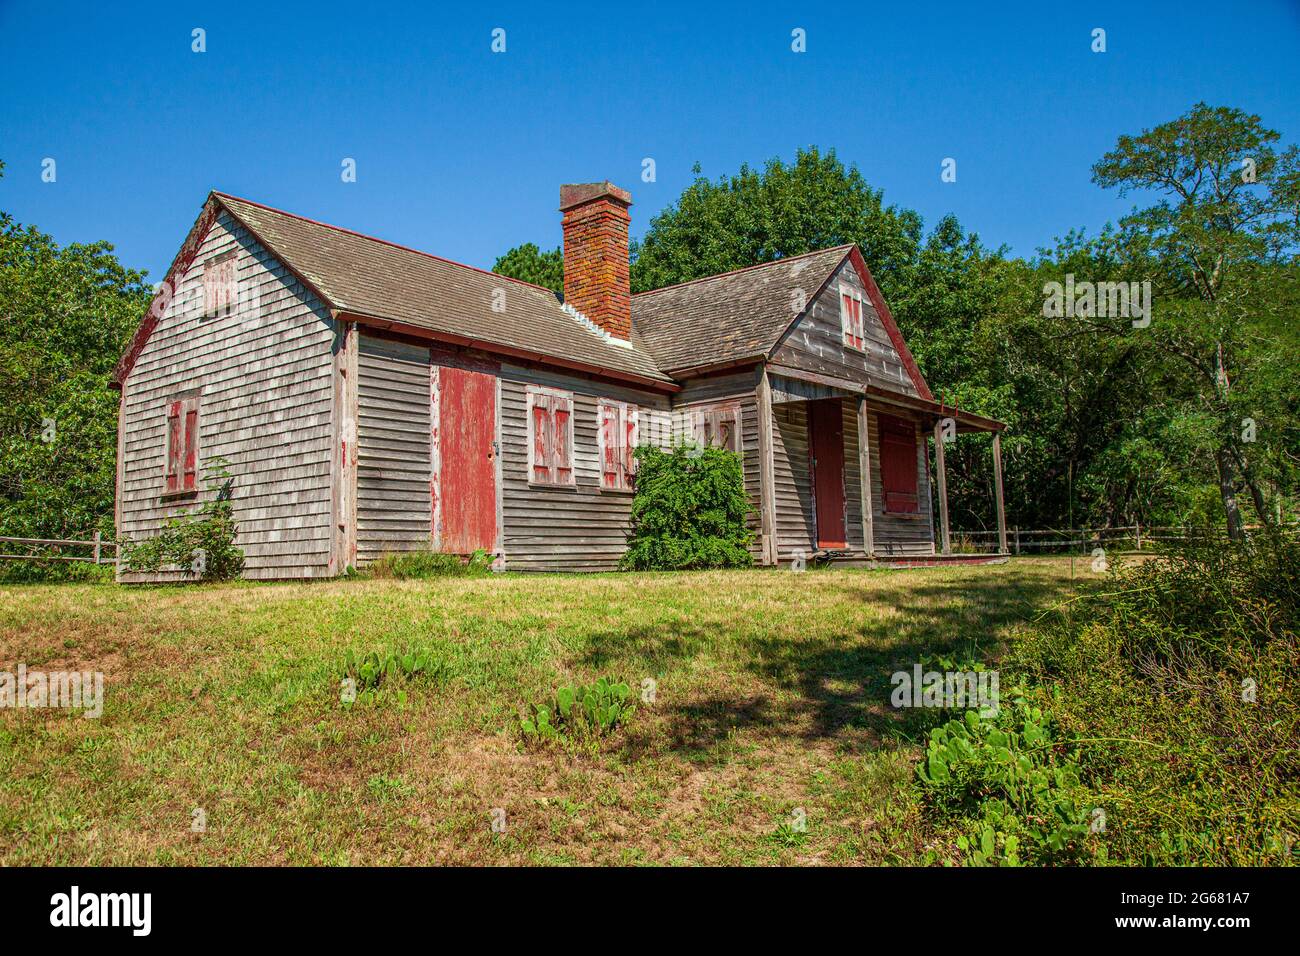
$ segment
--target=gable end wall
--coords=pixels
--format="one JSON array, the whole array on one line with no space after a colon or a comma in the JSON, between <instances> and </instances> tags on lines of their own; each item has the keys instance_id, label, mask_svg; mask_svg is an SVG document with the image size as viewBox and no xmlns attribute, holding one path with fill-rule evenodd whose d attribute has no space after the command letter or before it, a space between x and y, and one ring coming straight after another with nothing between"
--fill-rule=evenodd
<instances>
[{"instance_id":1,"label":"gable end wall","mask_svg":"<svg viewBox=\"0 0 1300 956\"><path fill-rule=\"evenodd\" d=\"M209 495L204 489L197 499L170 501L162 498L166 450L166 407L169 397L188 389L201 389L199 463L224 456L234 480L234 513L248 578L316 577L329 574L332 531L331 474L334 322L325 307L224 211L203 239L198 254L177 284L177 291L124 383L120 424L119 533L138 540L157 535L166 518L191 510ZM241 308L229 317L203 318L203 264L213 257L233 250L237 255ZM149 575L124 573L122 581L175 580L176 572Z\"/></svg>"},{"instance_id":2,"label":"gable end wall","mask_svg":"<svg viewBox=\"0 0 1300 956\"><path fill-rule=\"evenodd\" d=\"M805 312L785 334L772 355L772 362L811 373L879 387L914 397L919 393L871 301L852 260L847 259ZM863 301L863 328L866 348L862 351L844 346L840 309L840 284L856 291Z\"/></svg>"}]
</instances>

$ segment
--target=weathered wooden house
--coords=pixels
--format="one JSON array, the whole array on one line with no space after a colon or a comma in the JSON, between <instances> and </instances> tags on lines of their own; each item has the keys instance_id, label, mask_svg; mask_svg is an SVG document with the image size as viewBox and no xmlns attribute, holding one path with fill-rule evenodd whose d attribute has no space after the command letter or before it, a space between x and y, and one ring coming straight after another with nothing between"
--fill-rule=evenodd
<instances>
[{"instance_id":1,"label":"weathered wooden house","mask_svg":"<svg viewBox=\"0 0 1300 956\"><path fill-rule=\"evenodd\" d=\"M629 193L601 182L563 187L564 302L549 290L228 195L211 193L113 378L120 391L116 528L136 540L156 533L166 518L202 500L204 463L220 457L234 477L234 507L249 578L329 577L393 551L489 552L508 570L597 570L614 568L625 546L637 444L692 440L740 452L754 515L756 560L770 565L822 553L857 562L920 563L979 559L949 554L941 431L992 431L999 525L1002 520L999 424L935 402L856 246L831 248L632 296L629 288ZM928 436L933 432L941 529L936 549Z\"/></svg>"}]
</instances>

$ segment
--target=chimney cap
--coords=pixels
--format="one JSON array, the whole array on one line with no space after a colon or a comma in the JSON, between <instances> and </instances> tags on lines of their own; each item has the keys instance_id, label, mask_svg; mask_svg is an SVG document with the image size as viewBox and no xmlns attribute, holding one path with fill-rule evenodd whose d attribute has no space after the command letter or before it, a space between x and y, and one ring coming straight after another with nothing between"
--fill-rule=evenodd
<instances>
[{"instance_id":1,"label":"chimney cap","mask_svg":"<svg viewBox=\"0 0 1300 956\"><path fill-rule=\"evenodd\" d=\"M616 186L608 181L595 183L575 184L565 184L560 186L560 204L559 211L564 212L575 207L600 199L609 198L625 207L631 205L631 193Z\"/></svg>"}]
</instances>

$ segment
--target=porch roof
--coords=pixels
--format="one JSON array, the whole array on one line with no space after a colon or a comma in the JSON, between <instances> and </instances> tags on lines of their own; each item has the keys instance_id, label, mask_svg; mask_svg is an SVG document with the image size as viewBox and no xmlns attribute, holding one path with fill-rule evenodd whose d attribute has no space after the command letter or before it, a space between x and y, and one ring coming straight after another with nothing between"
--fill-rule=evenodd
<instances>
[{"instance_id":1,"label":"porch roof","mask_svg":"<svg viewBox=\"0 0 1300 956\"><path fill-rule=\"evenodd\" d=\"M1006 429L1006 424L1000 421L968 412L942 402L903 394L871 385L819 374L769 362L768 369L773 375L826 387L848 396L862 395L878 404L893 405L930 416L935 420L951 418L955 421L958 432L1000 432Z\"/></svg>"}]
</instances>

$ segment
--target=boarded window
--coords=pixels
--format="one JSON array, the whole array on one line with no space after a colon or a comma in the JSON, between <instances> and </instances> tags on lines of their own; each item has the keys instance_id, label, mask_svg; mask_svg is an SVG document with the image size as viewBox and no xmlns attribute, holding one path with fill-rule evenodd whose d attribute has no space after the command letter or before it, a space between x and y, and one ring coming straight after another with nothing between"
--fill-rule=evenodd
<instances>
[{"instance_id":1,"label":"boarded window","mask_svg":"<svg viewBox=\"0 0 1300 956\"><path fill-rule=\"evenodd\" d=\"M694 440L703 447L720 447L739 454L743 452L741 437L739 406L733 403L695 409L692 414Z\"/></svg>"},{"instance_id":2,"label":"boarded window","mask_svg":"<svg viewBox=\"0 0 1300 956\"><path fill-rule=\"evenodd\" d=\"M884 511L888 513L915 513L919 512L918 495L918 463L916 433L914 423L880 414L879 419L880 468L884 502Z\"/></svg>"},{"instance_id":3,"label":"boarded window","mask_svg":"<svg viewBox=\"0 0 1300 956\"><path fill-rule=\"evenodd\" d=\"M841 313L843 336L843 341L846 346L865 351L863 319L863 301L860 293L848 287L841 287Z\"/></svg>"},{"instance_id":4,"label":"boarded window","mask_svg":"<svg viewBox=\"0 0 1300 956\"><path fill-rule=\"evenodd\" d=\"M165 494L174 494L198 491L199 397L193 396L171 401L167 407Z\"/></svg>"},{"instance_id":5,"label":"boarded window","mask_svg":"<svg viewBox=\"0 0 1300 956\"><path fill-rule=\"evenodd\" d=\"M204 316L209 317L226 316L233 313L237 298L235 256L233 252L208 260L204 265L203 285L204 295Z\"/></svg>"},{"instance_id":6,"label":"boarded window","mask_svg":"<svg viewBox=\"0 0 1300 956\"><path fill-rule=\"evenodd\" d=\"M634 451L638 443L638 410L635 405L604 399L598 401L598 436L601 467L601 488L613 490L632 490L635 467Z\"/></svg>"},{"instance_id":7,"label":"boarded window","mask_svg":"<svg viewBox=\"0 0 1300 956\"><path fill-rule=\"evenodd\" d=\"M535 484L572 485L574 481L572 450L573 427L572 420L572 393L530 388L527 393L529 437L529 480Z\"/></svg>"}]
</instances>

